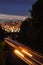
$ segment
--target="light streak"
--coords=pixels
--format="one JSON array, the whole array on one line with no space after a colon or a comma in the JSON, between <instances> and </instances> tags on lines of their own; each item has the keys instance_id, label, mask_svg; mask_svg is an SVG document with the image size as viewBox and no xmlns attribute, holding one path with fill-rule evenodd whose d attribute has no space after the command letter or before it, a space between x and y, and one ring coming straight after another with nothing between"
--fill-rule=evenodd
<instances>
[{"instance_id":1,"label":"light streak","mask_svg":"<svg viewBox=\"0 0 43 65\"><path fill-rule=\"evenodd\" d=\"M14 53L20 58L24 61L29 65L33 65L33 63L28 59L18 50L14 50Z\"/></svg>"},{"instance_id":2,"label":"light streak","mask_svg":"<svg viewBox=\"0 0 43 65\"><path fill-rule=\"evenodd\" d=\"M24 50L22 50L22 52L31 57L32 57L32 55Z\"/></svg>"},{"instance_id":3,"label":"light streak","mask_svg":"<svg viewBox=\"0 0 43 65\"><path fill-rule=\"evenodd\" d=\"M16 50L14 50L14 52L23 57L25 56L20 52L21 51Z\"/></svg>"}]
</instances>

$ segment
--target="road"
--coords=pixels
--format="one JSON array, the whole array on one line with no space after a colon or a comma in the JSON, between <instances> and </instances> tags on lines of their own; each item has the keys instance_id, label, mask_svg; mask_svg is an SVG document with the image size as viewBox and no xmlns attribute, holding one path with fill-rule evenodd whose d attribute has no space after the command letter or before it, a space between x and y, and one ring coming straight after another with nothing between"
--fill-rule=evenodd
<instances>
[{"instance_id":1,"label":"road","mask_svg":"<svg viewBox=\"0 0 43 65\"><path fill-rule=\"evenodd\" d=\"M26 63L28 64L26 65L43 65L43 55L35 51L34 51L26 46L22 44L20 44L20 43L9 38L5 38L4 41L4 42L10 46L12 46L10 47L14 49L13 50L14 54L24 61Z\"/></svg>"}]
</instances>

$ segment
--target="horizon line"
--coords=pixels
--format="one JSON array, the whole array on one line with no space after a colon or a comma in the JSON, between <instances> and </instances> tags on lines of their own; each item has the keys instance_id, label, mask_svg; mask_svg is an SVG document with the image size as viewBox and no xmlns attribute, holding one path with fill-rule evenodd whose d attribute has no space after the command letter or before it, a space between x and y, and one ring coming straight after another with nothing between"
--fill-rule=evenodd
<instances>
[{"instance_id":1,"label":"horizon line","mask_svg":"<svg viewBox=\"0 0 43 65\"><path fill-rule=\"evenodd\" d=\"M0 14L0 19L13 19L24 20L30 16L26 16L14 15L4 14Z\"/></svg>"}]
</instances>

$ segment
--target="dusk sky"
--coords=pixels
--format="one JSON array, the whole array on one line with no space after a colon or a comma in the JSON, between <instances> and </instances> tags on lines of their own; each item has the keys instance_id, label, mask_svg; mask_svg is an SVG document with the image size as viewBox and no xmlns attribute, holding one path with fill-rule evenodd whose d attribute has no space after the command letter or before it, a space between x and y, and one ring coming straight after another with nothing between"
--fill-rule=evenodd
<instances>
[{"instance_id":1,"label":"dusk sky","mask_svg":"<svg viewBox=\"0 0 43 65\"><path fill-rule=\"evenodd\" d=\"M29 9L30 9L32 8L32 4L37 0L0 0L0 14L6 14L15 15L26 16L30 16Z\"/></svg>"}]
</instances>

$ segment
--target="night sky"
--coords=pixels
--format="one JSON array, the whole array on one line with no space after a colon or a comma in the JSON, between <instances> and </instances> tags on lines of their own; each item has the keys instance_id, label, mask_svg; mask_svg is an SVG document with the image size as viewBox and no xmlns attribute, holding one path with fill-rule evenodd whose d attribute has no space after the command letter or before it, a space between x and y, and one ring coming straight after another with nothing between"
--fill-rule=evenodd
<instances>
[{"instance_id":1,"label":"night sky","mask_svg":"<svg viewBox=\"0 0 43 65\"><path fill-rule=\"evenodd\" d=\"M33 8L32 7L32 4L37 0L0 0L0 14L8 14L15 15L26 16L30 16L29 9Z\"/></svg>"}]
</instances>

